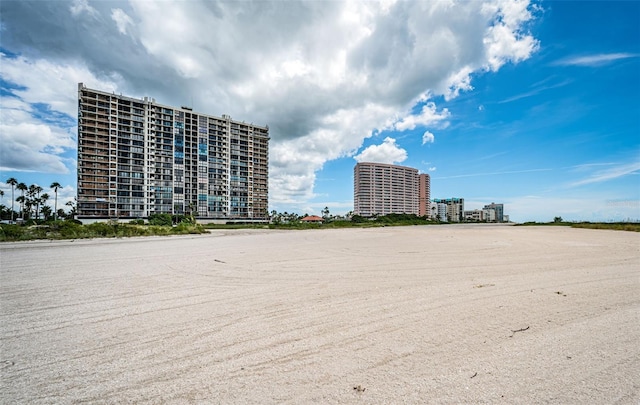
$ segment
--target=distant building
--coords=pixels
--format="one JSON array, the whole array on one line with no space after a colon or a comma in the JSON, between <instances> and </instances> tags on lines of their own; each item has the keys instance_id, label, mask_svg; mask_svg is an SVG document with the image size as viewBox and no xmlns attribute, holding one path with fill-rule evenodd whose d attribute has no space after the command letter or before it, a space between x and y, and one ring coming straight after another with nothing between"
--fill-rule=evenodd
<instances>
[{"instance_id":1,"label":"distant building","mask_svg":"<svg viewBox=\"0 0 640 405\"><path fill-rule=\"evenodd\" d=\"M484 206L483 209L486 210L494 210L495 212L495 219L492 221L499 222L504 222L504 205L502 204L497 204L493 202L492 203Z\"/></svg>"},{"instance_id":2,"label":"distant building","mask_svg":"<svg viewBox=\"0 0 640 405\"><path fill-rule=\"evenodd\" d=\"M447 216L448 222L464 222L464 198L450 198L448 199L434 199L433 202L440 204L444 204L447 208Z\"/></svg>"},{"instance_id":3,"label":"distant building","mask_svg":"<svg viewBox=\"0 0 640 405\"><path fill-rule=\"evenodd\" d=\"M365 217L382 216L394 213L401 214L419 214L419 182L418 169L402 166L378 163L360 162L354 168L354 214Z\"/></svg>"},{"instance_id":4,"label":"distant building","mask_svg":"<svg viewBox=\"0 0 640 405\"><path fill-rule=\"evenodd\" d=\"M430 174L420 174L418 180L419 180L418 191L419 204L418 209L418 216L424 216L431 218L432 214L430 200Z\"/></svg>"},{"instance_id":5,"label":"distant building","mask_svg":"<svg viewBox=\"0 0 640 405\"><path fill-rule=\"evenodd\" d=\"M476 209L474 210L468 210L464 211L464 215L465 221L472 222L483 222L485 221L484 216L484 211L482 210Z\"/></svg>"},{"instance_id":6,"label":"distant building","mask_svg":"<svg viewBox=\"0 0 640 405\"><path fill-rule=\"evenodd\" d=\"M494 209L476 209L474 210L468 210L464 211L464 215L465 221L472 222L496 222L496 215Z\"/></svg>"},{"instance_id":7,"label":"distant building","mask_svg":"<svg viewBox=\"0 0 640 405\"><path fill-rule=\"evenodd\" d=\"M85 221L115 218L145 218L153 214L192 214L205 221L268 221L268 162L269 128L233 120L228 116L219 117L193 112L191 108L162 105L150 98L139 99L87 88L81 82L78 86L78 177L77 200L78 218Z\"/></svg>"},{"instance_id":8,"label":"distant building","mask_svg":"<svg viewBox=\"0 0 640 405\"><path fill-rule=\"evenodd\" d=\"M442 222L448 222L448 213L447 204L443 203L439 203L433 202L431 203L432 211L432 218L438 220Z\"/></svg>"}]
</instances>

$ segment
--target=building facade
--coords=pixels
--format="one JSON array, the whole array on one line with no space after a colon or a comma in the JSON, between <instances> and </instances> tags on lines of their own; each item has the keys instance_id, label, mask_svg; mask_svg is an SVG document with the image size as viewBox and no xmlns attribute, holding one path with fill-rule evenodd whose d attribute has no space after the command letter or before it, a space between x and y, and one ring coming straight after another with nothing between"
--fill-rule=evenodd
<instances>
[{"instance_id":1,"label":"building facade","mask_svg":"<svg viewBox=\"0 0 640 405\"><path fill-rule=\"evenodd\" d=\"M484 206L483 209L486 210L494 210L495 214L495 219L493 219L493 221L500 222L504 222L504 204L497 204L493 202L492 203Z\"/></svg>"},{"instance_id":2,"label":"building facade","mask_svg":"<svg viewBox=\"0 0 640 405\"><path fill-rule=\"evenodd\" d=\"M127 218L144 218L157 213L193 215L200 219L232 221L268 221L268 160L269 130L267 126L258 126L233 120L227 116L218 117L194 112L189 108L164 106L149 98L138 99L87 88L80 82L78 89L78 184L77 202L78 220L91 220Z\"/></svg>"},{"instance_id":3,"label":"building facade","mask_svg":"<svg viewBox=\"0 0 640 405\"><path fill-rule=\"evenodd\" d=\"M444 222L448 222L447 204L441 203L431 202L432 217L431 218L438 221Z\"/></svg>"},{"instance_id":4,"label":"building facade","mask_svg":"<svg viewBox=\"0 0 640 405\"><path fill-rule=\"evenodd\" d=\"M419 215L419 178L417 169L389 164L361 162L354 167L354 214L366 217L381 216L394 213L399 214L403 213Z\"/></svg>"},{"instance_id":5,"label":"building facade","mask_svg":"<svg viewBox=\"0 0 640 405\"><path fill-rule=\"evenodd\" d=\"M470 210L464 211L465 221L472 222L496 222L496 211L493 209L484 209L480 210L476 209L474 210Z\"/></svg>"},{"instance_id":6,"label":"building facade","mask_svg":"<svg viewBox=\"0 0 640 405\"><path fill-rule=\"evenodd\" d=\"M419 199L418 216L425 216L431 219L432 213L430 199L430 174L419 174Z\"/></svg>"},{"instance_id":7,"label":"building facade","mask_svg":"<svg viewBox=\"0 0 640 405\"><path fill-rule=\"evenodd\" d=\"M434 199L433 202L446 205L447 209L447 222L463 222L465 218L464 217L464 198L450 198L448 199Z\"/></svg>"}]
</instances>

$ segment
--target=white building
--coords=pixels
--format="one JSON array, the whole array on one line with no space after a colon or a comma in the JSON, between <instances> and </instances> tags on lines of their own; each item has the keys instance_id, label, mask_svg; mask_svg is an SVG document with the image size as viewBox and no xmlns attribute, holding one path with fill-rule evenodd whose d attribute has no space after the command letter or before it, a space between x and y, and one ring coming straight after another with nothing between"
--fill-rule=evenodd
<instances>
[{"instance_id":1,"label":"white building","mask_svg":"<svg viewBox=\"0 0 640 405\"><path fill-rule=\"evenodd\" d=\"M434 199L433 202L440 204L444 204L447 208L447 216L448 222L464 222L464 198L450 198L448 199ZM441 220L442 222L442 215Z\"/></svg>"}]
</instances>

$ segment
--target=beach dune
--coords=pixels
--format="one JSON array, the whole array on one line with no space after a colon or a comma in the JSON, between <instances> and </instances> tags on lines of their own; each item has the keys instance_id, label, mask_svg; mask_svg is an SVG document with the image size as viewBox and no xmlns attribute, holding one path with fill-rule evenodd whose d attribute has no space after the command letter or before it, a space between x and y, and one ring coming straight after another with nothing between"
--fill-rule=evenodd
<instances>
[{"instance_id":1,"label":"beach dune","mask_svg":"<svg viewBox=\"0 0 640 405\"><path fill-rule=\"evenodd\" d=\"M151 403L288 404L311 403L351 404L494 403L517 404L551 403L566 404L600 403L639 404L640 398L640 243L639 233L557 227L518 227L499 225L460 225L293 231L255 230L217 231L201 236L5 243L0 245L0 403Z\"/></svg>"}]
</instances>

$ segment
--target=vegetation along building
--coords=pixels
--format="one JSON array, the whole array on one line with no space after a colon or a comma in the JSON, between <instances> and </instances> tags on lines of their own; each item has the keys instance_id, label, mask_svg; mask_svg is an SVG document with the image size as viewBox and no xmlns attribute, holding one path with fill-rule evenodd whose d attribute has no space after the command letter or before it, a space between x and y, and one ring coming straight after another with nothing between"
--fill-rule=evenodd
<instances>
[{"instance_id":1,"label":"vegetation along building","mask_svg":"<svg viewBox=\"0 0 640 405\"><path fill-rule=\"evenodd\" d=\"M160 213L194 216L205 221L268 221L268 162L269 128L232 120L229 116L219 117L193 112L191 108L161 105L152 98L138 99L87 88L81 82L78 86L78 184L77 201L78 219L85 221L109 219L143 218Z\"/></svg>"}]
</instances>

